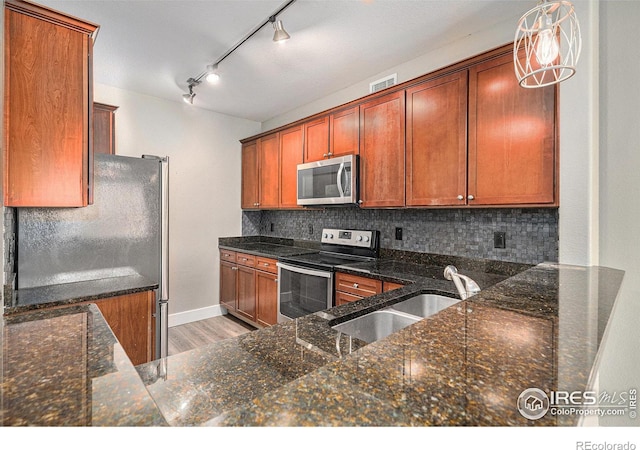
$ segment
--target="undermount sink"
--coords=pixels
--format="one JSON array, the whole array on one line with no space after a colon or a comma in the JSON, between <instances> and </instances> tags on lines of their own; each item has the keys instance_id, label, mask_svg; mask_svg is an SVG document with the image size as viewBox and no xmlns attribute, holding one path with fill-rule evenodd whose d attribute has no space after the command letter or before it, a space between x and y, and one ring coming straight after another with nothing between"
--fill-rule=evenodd
<instances>
[{"instance_id":1,"label":"undermount sink","mask_svg":"<svg viewBox=\"0 0 640 450\"><path fill-rule=\"evenodd\" d=\"M335 330L361 340L368 343L374 342L400 330L422 319L421 318L407 315L402 313L386 310L375 311L365 315L331 327Z\"/></svg>"},{"instance_id":2,"label":"undermount sink","mask_svg":"<svg viewBox=\"0 0 640 450\"><path fill-rule=\"evenodd\" d=\"M391 306L389 309L402 312L423 318L433 315L442 310L459 302L461 300L436 294L421 294L398 303Z\"/></svg>"},{"instance_id":3,"label":"undermount sink","mask_svg":"<svg viewBox=\"0 0 640 450\"><path fill-rule=\"evenodd\" d=\"M388 307L345 322L331 327L335 330L369 343L379 340L427 317L435 314L442 310L459 302L460 300L436 294L420 294Z\"/></svg>"}]
</instances>

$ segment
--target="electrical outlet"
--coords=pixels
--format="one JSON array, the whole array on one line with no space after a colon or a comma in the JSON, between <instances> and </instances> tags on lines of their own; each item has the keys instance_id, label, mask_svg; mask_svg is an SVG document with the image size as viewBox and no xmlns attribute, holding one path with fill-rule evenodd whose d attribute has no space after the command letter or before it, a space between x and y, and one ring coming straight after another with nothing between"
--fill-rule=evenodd
<instances>
[{"instance_id":1,"label":"electrical outlet","mask_svg":"<svg viewBox=\"0 0 640 450\"><path fill-rule=\"evenodd\" d=\"M506 248L506 233L504 232L494 232L494 248L497 248L502 249Z\"/></svg>"},{"instance_id":2,"label":"electrical outlet","mask_svg":"<svg viewBox=\"0 0 640 450\"><path fill-rule=\"evenodd\" d=\"M398 240L402 240L403 238L403 229L400 227L396 227L395 230L395 239Z\"/></svg>"},{"instance_id":3,"label":"electrical outlet","mask_svg":"<svg viewBox=\"0 0 640 450\"><path fill-rule=\"evenodd\" d=\"M270 223L270 231L273 232L274 232L274 223Z\"/></svg>"},{"instance_id":4,"label":"electrical outlet","mask_svg":"<svg viewBox=\"0 0 640 450\"><path fill-rule=\"evenodd\" d=\"M311 225L308 225L308 231L309 235L312 235L314 230L313 229L313 225L309 224Z\"/></svg>"}]
</instances>

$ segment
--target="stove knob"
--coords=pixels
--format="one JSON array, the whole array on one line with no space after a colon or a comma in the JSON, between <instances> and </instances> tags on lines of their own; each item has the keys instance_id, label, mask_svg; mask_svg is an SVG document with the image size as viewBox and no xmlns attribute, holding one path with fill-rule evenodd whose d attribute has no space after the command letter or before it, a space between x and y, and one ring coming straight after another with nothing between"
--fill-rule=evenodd
<instances>
[{"instance_id":1,"label":"stove knob","mask_svg":"<svg viewBox=\"0 0 640 450\"><path fill-rule=\"evenodd\" d=\"M329 233L329 237L328 235L329 239L333 239L334 235L333 237L333 234Z\"/></svg>"},{"instance_id":2,"label":"stove knob","mask_svg":"<svg viewBox=\"0 0 640 450\"><path fill-rule=\"evenodd\" d=\"M365 236L364 239L365 242L369 242L370 240L371 239L367 236Z\"/></svg>"},{"instance_id":3,"label":"stove knob","mask_svg":"<svg viewBox=\"0 0 640 450\"><path fill-rule=\"evenodd\" d=\"M323 236L324 238L328 238L328 234L326 233L324 233Z\"/></svg>"},{"instance_id":4,"label":"stove knob","mask_svg":"<svg viewBox=\"0 0 640 450\"><path fill-rule=\"evenodd\" d=\"M359 235L358 237L357 235L356 241L361 242L363 239L363 237Z\"/></svg>"}]
</instances>

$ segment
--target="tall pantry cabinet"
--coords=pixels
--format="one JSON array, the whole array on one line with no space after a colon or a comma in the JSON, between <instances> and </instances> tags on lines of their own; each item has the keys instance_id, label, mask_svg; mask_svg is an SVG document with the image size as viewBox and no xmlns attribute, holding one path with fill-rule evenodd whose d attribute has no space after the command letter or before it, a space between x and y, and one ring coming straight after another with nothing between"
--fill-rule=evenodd
<instances>
[{"instance_id":1,"label":"tall pantry cabinet","mask_svg":"<svg viewBox=\"0 0 640 450\"><path fill-rule=\"evenodd\" d=\"M5 0L4 60L4 168L3 181L5 206L22 207L81 207L92 203L91 107L92 103L92 52L93 42L98 26L29 2L18 0Z\"/></svg>"}]
</instances>

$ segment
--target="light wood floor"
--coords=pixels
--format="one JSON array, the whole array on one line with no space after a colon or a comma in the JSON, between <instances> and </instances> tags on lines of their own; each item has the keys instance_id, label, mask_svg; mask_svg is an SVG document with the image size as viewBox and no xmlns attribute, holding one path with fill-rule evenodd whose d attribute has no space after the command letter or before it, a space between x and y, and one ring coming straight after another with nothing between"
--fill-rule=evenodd
<instances>
[{"instance_id":1,"label":"light wood floor","mask_svg":"<svg viewBox=\"0 0 640 450\"><path fill-rule=\"evenodd\" d=\"M256 329L250 326L230 315L224 315L182 325L170 327L168 333L168 352L169 356L232 337L238 336Z\"/></svg>"}]
</instances>

